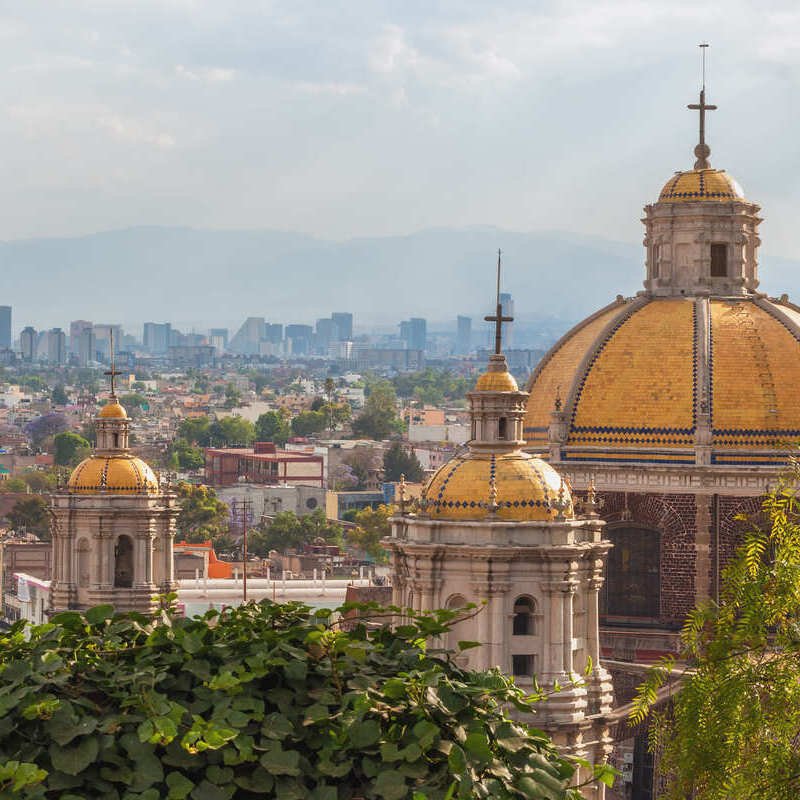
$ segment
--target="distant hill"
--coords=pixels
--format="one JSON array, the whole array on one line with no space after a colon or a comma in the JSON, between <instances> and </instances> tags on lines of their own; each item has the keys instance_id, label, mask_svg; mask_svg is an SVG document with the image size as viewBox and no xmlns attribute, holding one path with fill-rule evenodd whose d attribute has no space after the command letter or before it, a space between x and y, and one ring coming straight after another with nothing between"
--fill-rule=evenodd
<instances>
[{"instance_id":1,"label":"distant hill","mask_svg":"<svg viewBox=\"0 0 800 800\"><path fill-rule=\"evenodd\" d=\"M482 314L492 302L496 249L504 251L504 288L514 295L517 317L527 320L539 315L574 321L620 294L631 294L641 288L644 255L642 246L559 232L520 233L487 227L428 230L404 236L362 238L339 242L321 240L301 234L266 231L218 231L163 227L139 227L72 238L23 240L0 243L0 303L14 306L14 327L67 325L71 319L85 318L100 322L121 322L137 333L144 320L169 321L185 329L224 325L236 328L246 316L263 316L272 321L313 322L335 310L353 310L358 320L395 322L412 314L435 320L453 319L458 313ZM792 293L800 289L800 262L763 258L762 269L766 291Z\"/></svg>"}]
</instances>

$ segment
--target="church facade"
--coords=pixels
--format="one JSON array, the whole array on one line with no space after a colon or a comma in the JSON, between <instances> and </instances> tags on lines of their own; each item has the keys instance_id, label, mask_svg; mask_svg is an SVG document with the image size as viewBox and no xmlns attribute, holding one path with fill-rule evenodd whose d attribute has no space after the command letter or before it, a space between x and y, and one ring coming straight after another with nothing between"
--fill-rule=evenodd
<instances>
[{"instance_id":1,"label":"church facade","mask_svg":"<svg viewBox=\"0 0 800 800\"><path fill-rule=\"evenodd\" d=\"M128 443L130 419L114 395L112 383L112 395L109 403L101 408L96 419L97 445L95 452L75 468L65 486L51 496L53 556L53 575L50 591L50 613L72 609L84 610L99 604L112 604L117 611L151 612L158 606L157 596L178 590L173 568L173 544L178 507L176 495L162 489L159 480L148 465L129 451Z\"/></svg>"},{"instance_id":2,"label":"church facade","mask_svg":"<svg viewBox=\"0 0 800 800\"><path fill-rule=\"evenodd\" d=\"M531 377L524 425L525 449L546 459L580 491L596 482L607 537L612 543L601 601L602 648L607 658L644 663L675 648L678 629L695 602L719 596L721 572L740 540L743 524L739 516L759 514L762 496L776 483L800 436L800 309L785 296L772 298L759 291L760 209L727 172L710 168L702 127L694 169L673 174L665 183L656 202L645 206L645 288L633 298L620 297L573 328L547 354ZM698 106L702 117L707 109L704 92Z\"/></svg>"}]
</instances>

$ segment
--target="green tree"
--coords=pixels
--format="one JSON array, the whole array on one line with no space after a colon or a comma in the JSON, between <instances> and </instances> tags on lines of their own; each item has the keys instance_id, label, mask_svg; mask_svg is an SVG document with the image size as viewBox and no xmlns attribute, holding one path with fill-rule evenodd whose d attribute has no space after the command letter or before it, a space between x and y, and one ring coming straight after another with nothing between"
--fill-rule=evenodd
<instances>
[{"instance_id":1,"label":"green tree","mask_svg":"<svg viewBox=\"0 0 800 800\"><path fill-rule=\"evenodd\" d=\"M242 404L242 395L238 388L232 383L228 383L225 389L225 407L229 409L240 407Z\"/></svg>"},{"instance_id":2,"label":"green tree","mask_svg":"<svg viewBox=\"0 0 800 800\"><path fill-rule=\"evenodd\" d=\"M424 477L424 471L415 453L407 451L400 442L394 442L387 450L384 455L384 481L399 481L402 474L408 482L421 482Z\"/></svg>"},{"instance_id":3,"label":"green tree","mask_svg":"<svg viewBox=\"0 0 800 800\"><path fill-rule=\"evenodd\" d=\"M231 799L344 798L458 800L580 799L574 762L560 756L545 734L507 716L508 710L530 714L540 696L526 696L498 671L469 672L436 646L459 611L422 615L408 612L402 626L391 629L384 610L365 606L346 631L330 610L264 601L188 619L165 611L148 620L137 614L115 615L111 605L57 614L45 625L27 629L24 622L0 633L0 691L8 724L0 726L0 793L21 798L163 798L201 800Z\"/></svg>"},{"instance_id":4,"label":"green tree","mask_svg":"<svg viewBox=\"0 0 800 800\"><path fill-rule=\"evenodd\" d=\"M33 533L43 539L49 539L49 527L50 519L48 502L41 496L37 495L29 495L17 501L6 516L9 523L17 532L25 528L29 533Z\"/></svg>"},{"instance_id":5,"label":"green tree","mask_svg":"<svg viewBox=\"0 0 800 800\"><path fill-rule=\"evenodd\" d=\"M353 421L353 431L355 435L379 440L387 438L390 434L402 431L402 425L397 413L395 389L389 381L379 381L373 384L362 413Z\"/></svg>"},{"instance_id":6,"label":"green tree","mask_svg":"<svg viewBox=\"0 0 800 800\"><path fill-rule=\"evenodd\" d=\"M368 447L357 447L342 458L342 464L349 471L335 476L341 483L343 488L353 488L359 490L366 489L372 472L378 468L379 458L375 450ZM354 486L350 479L351 477L356 480Z\"/></svg>"},{"instance_id":7,"label":"green tree","mask_svg":"<svg viewBox=\"0 0 800 800\"><path fill-rule=\"evenodd\" d=\"M388 561L388 556L381 544L381 540L390 534L389 518L393 512L393 507L386 505L380 505L376 509L366 508L357 512L354 519L357 528L347 530L347 540L348 544L364 552L377 561L382 563Z\"/></svg>"},{"instance_id":8,"label":"green tree","mask_svg":"<svg viewBox=\"0 0 800 800\"><path fill-rule=\"evenodd\" d=\"M289 549L300 549L315 542L319 538L333 544L342 543L342 531L341 526L326 519L323 509L316 509L313 513L299 516L290 511L278 512L269 523L259 528L259 533L252 542L248 541L249 550L255 555L266 556L270 550L285 551Z\"/></svg>"},{"instance_id":9,"label":"green tree","mask_svg":"<svg viewBox=\"0 0 800 800\"><path fill-rule=\"evenodd\" d=\"M326 428L326 415L320 411L303 411L291 420L291 425L292 431L298 436L307 436L320 432Z\"/></svg>"},{"instance_id":10,"label":"green tree","mask_svg":"<svg viewBox=\"0 0 800 800\"><path fill-rule=\"evenodd\" d=\"M69 399L67 395L63 384L57 384L53 389L51 396L51 402L55 405L68 405Z\"/></svg>"},{"instance_id":11,"label":"green tree","mask_svg":"<svg viewBox=\"0 0 800 800\"><path fill-rule=\"evenodd\" d=\"M253 423L243 417L227 416L219 419L212 423L210 430L210 440L213 446L246 446L252 444L255 439L256 433Z\"/></svg>"},{"instance_id":12,"label":"green tree","mask_svg":"<svg viewBox=\"0 0 800 800\"><path fill-rule=\"evenodd\" d=\"M285 445L291 435L291 426L285 414L280 411L269 411L259 416L256 422L256 437L258 441L272 442L281 447Z\"/></svg>"},{"instance_id":13,"label":"green tree","mask_svg":"<svg viewBox=\"0 0 800 800\"><path fill-rule=\"evenodd\" d=\"M202 449L194 446L186 440L181 438L177 438L173 442L170 449L170 464L174 464L174 468L182 470L197 470L203 468L205 464L205 456Z\"/></svg>"},{"instance_id":14,"label":"green tree","mask_svg":"<svg viewBox=\"0 0 800 800\"><path fill-rule=\"evenodd\" d=\"M56 488L57 478L55 471L48 471L32 469L26 470L23 474L22 479L27 487L33 492L40 493L47 493L51 492Z\"/></svg>"},{"instance_id":15,"label":"green tree","mask_svg":"<svg viewBox=\"0 0 800 800\"><path fill-rule=\"evenodd\" d=\"M180 507L180 511L177 521L177 526L180 536L191 542L205 541L213 538L228 530L229 520L228 506L222 501L218 499L213 488L202 485L195 485L181 482L178 486L177 491Z\"/></svg>"},{"instance_id":16,"label":"green tree","mask_svg":"<svg viewBox=\"0 0 800 800\"><path fill-rule=\"evenodd\" d=\"M211 429L211 420L206 416L196 417L186 418L181 421L178 427L177 435L189 443L205 447L210 445Z\"/></svg>"},{"instance_id":17,"label":"green tree","mask_svg":"<svg viewBox=\"0 0 800 800\"><path fill-rule=\"evenodd\" d=\"M0 492L5 493L20 493L28 491L28 484L21 478L17 477L13 477L0 481Z\"/></svg>"},{"instance_id":18,"label":"green tree","mask_svg":"<svg viewBox=\"0 0 800 800\"><path fill-rule=\"evenodd\" d=\"M82 436L70 431L65 431L54 435L54 460L57 465L66 466L74 466L89 455L91 450L91 445L89 441Z\"/></svg>"},{"instance_id":19,"label":"green tree","mask_svg":"<svg viewBox=\"0 0 800 800\"><path fill-rule=\"evenodd\" d=\"M795 797L800 780L800 756L797 745L800 728L800 508L797 501L800 472L796 463L791 474L765 499L761 524L751 520L736 556L722 573L720 602L704 601L689 616L682 631L678 661L692 665L681 677L670 708L654 715L651 727L651 743L660 753L660 767L667 785L665 797L704 800L751 798L761 800L788 800ZM640 687L633 715L634 722L643 720L656 698L658 689L675 679L675 659L665 659Z\"/></svg>"},{"instance_id":20,"label":"green tree","mask_svg":"<svg viewBox=\"0 0 800 800\"><path fill-rule=\"evenodd\" d=\"M140 393L135 392L121 395L119 401L127 410L139 409L148 404L148 399Z\"/></svg>"}]
</instances>

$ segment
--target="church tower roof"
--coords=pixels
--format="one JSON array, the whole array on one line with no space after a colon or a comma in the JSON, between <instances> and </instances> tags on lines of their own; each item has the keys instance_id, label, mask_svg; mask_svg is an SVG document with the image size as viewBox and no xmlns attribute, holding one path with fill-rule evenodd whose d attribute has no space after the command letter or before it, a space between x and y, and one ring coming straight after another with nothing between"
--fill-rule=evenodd
<instances>
[{"instance_id":1,"label":"church tower roof","mask_svg":"<svg viewBox=\"0 0 800 800\"><path fill-rule=\"evenodd\" d=\"M520 391L502 352L502 323L512 319L503 315L500 300L500 256L498 252L496 314L485 319L495 323L495 352L490 357L487 370L479 376L473 391L468 394L471 422L471 436L466 453L455 457L436 472L423 491L423 507L428 516L436 519L455 520L479 520L491 517L507 521L549 520L573 516L572 498L566 483L556 471L543 461L520 450L524 444L523 425L527 392Z\"/></svg>"}]
</instances>

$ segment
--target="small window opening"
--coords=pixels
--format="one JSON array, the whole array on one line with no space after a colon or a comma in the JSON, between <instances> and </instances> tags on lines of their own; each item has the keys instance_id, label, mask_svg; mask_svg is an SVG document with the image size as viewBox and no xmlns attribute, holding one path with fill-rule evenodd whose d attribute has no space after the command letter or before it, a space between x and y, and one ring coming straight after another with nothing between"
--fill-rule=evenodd
<instances>
[{"instance_id":1,"label":"small window opening","mask_svg":"<svg viewBox=\"0 0 800 800\"><path fill-rule=\"evenodd\" d=\"M659 275L659 267L660 249L660 245L654 245L652 251L652 277L656 279Z\"/></svg>"},{"instance_id":2,"label":"small window opening","mask_svg":"<svg viewBox=\"0 0 800 800\"><path fill-rule=\"evenodd\" d=\"M533 599L527 596L521 596L516 599L514 607L512 630L513 635L532 635L534 632L534 609L535 605Z\"/></svg>"},{"instance_id":3,"label":"small window opening","mask_svg":"<svg viewBox=\"0 0 800 800\"><path fill-rule=\"evenodd\" d=\"M535 671L535 656L532 654L514 654L512 657L512 672L515 677L533 678Z\"/></svg>"},{"instance_id":4,"label":"small window opening","mask_svg":"<svg viewBox=\"0 0 800 800\"><path fill-rule=\"evenodd\" d=\"M119 434L115 432L115 433L112 434L113 443L113 447L118 449L119 445Z\"/></svg>"},{"instance_id":5,"label":"small window opening","mask_svg":"<svg viewBox=\"0 0 800 800\"><path fill-rule=\"evenodd\" d=\"M507 419L504 417L500 417L498 425L498 438L504 440L507 438Z\"/></svg>"},{"instance_id":6,"label":"small window opening","mask_svg":"<svg viewBox=\"0 0 800 800\"><path fill-rule=\"evenodd\" d=\"M724 244L711 244L711 277L725 277L728 275L727 264L727 246Z\"/></svg>"}]
</instances>

